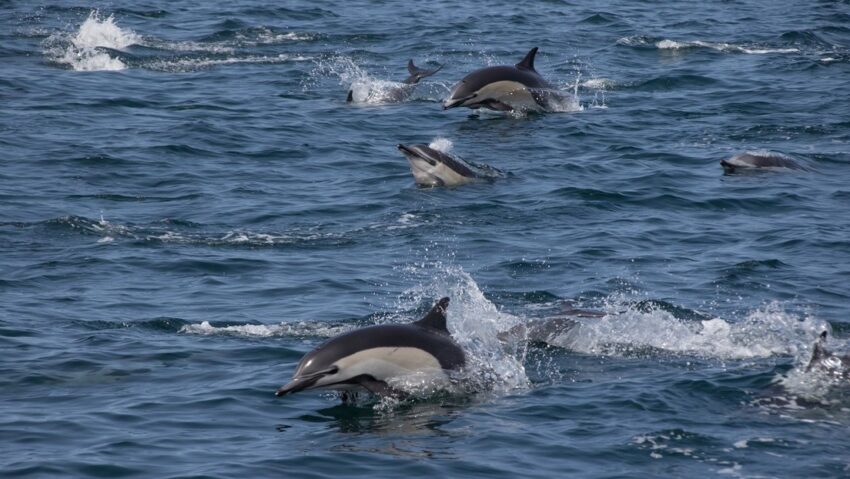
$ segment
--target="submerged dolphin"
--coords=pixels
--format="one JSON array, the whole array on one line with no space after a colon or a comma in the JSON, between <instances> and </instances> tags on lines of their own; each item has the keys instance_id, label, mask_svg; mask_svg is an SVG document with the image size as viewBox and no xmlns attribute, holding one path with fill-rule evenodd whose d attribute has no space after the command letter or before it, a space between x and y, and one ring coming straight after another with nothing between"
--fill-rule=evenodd
<instances>
[{"instance_id":1,"label":"submerged dolphin","mask_svg":"<svg viewBox=\"0 0 850 479\"><path fill-rule=\"evenodd\" d=\"M541 77L534 67L534 61L538 48L534 46L522 60L514 66L493 66L476 70L466 76L452 88L449 98L443 104L444 109L463 106L474 109L485 108L500 111L534 111L551 109L551 101L561 96L556 89Z\"/></svg>"},{"instance_id":2,"label":"submerged dolphin","mask_svg":"<svg viewBox=\"0 0 850 479\"><path fill-rule=\"evenodd\" d=\"M400 144L396 147L404 154L408 161L416 183L425 186L456 186L484 179L491 179L499 176L497 170L488 167L492 172L485 171L484 167L473 166L458 158L453 157L426 144Z\"/></svg>"},{"instance_id":3,"label":"submerged dolphin","mask_svg":"<svg viewBox=\"0 0 850 479\"><path fill-rule=\"evenodd\" d=\"M806 372L814 370L828 373L828 374L845 379L850 379L850 355L838 355L831 352L824 348L828 333L825 331L820 334L818 341L814 345L812 357L806 368Z\"/></svg>"},{"instance_id":4,"label":"submerged dolphin","mask_svg":"<svg viewBox=\"0 0 850 479\"><path fill-rule=\"evenodd\" d=\"M373 326L360 329L332 338L304 356L299 363L290 382L277 390L276 395L280 396L314 388L330 388L346 391L360 386L377 395L394 395L398 393L388 385L388 380L423 374L428 378L438 381L448 381L447 371L460 369L465 365L465 354L451 336L446 325L446 310L450 298L441 298L424 318L409 324L394 324Z\"/></svg>"},{"instance_id":5,"label":"submerged dolphin","mask_svg":"<svg viewBox=\"0 0 850 479\"><path fill-rule=\"evenodd\" d=\"M744 152L720 161L725 173L735 173L743 171L751 171L759 169L780 169L803 170L807 169L789 157L779 154L767 152Z\"/></svg>"},{"instance_id":6,"label":"submerged dolphin","mask_svg":"<svg viewBox=\"0 0 850 479\"><path fill-rule=\"evenodd\" d=\"M406 79L402 81L403 85L398 87L392 88L387 91L382 93L381 98L387 102L401 102L408 98L412 93L415 85L423 78L433 75L443 68L442 64L436 68L431 70L418 68L411 59L408 63L407 68L410 74ZM348 102L354 101L354 93L353 89L349 89L346 100Z\"/></svg>"}]
</instances>

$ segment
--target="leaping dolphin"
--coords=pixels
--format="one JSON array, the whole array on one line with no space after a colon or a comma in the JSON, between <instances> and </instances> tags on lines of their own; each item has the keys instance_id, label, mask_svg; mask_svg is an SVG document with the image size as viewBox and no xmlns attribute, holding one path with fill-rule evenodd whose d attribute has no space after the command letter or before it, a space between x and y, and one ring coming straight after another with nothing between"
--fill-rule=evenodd
<instances>
[{"instance_id":1,"label":"leaping dolphin","mask_svg":"<svg viewBox=\"0 0 850 479\"><path fill-rule=\"evenodd\" d=\"M446 310L450 299L446 297L439 300L426 316L410 324L377 325L360 329L332 338L304 356L299 363L291 381L277 390L276 395L280 396L308 389L328 388L346 391L360 387L378 395L399 395L387 381L414 375L442 382L448 382L447 371L461 369L465 364L465 354L451 336L446 325Z\"/></svg>"},{"instance_id":2,"label":"leaping dolphin","mask_svg":"<svg viewBox=\"0 0 850 479\"><path fill-rule=\"evenodd\" d=\"M534 61L538 48L534 46L522 60L514 66L495 66L482 68L474 71L466 76L452 88L449 98L443 104L443 108L448 109L462 106L474 109L485 108L500 111L531 111L552 110L552 101L561 96L554 87L545 80L534 68Z\"/></svg>"},{"instance_id":3,"label":"leaping dolphin","mask_svg":"<svg viewBox=\"0 0 850 479\"><path fill-rule=\"evenodd\" d=\"M433 75L443 68L443 64L434 69L422 69L416 66L411 58L406 66L410 75L406 79L401 82L403 85L389 89L381 94L381 99L386 102L401 102L408 98L412 93L416 84L421 80L426 77ZM354 93L353 89L349 89L346 100L348 102L354 101Z\"/></svg>"}]
</instances>

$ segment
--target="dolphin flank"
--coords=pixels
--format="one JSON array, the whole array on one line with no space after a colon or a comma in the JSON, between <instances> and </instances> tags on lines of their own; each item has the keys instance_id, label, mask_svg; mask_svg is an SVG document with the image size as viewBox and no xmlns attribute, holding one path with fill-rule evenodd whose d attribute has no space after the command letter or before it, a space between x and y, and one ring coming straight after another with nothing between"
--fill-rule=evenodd
<instances>
[{"instance_id":1,"label":"dolphin flank","mask_svg":"<svg viewBox=\"0 0 850 479\"><path fill-rule=\"evenodd\" d=\"M413 375L423 376L436 382L448 383L447 371L461 369L465 364L465 354L450 335L446 325L446 311L450 298L441 298L426 316L419 320L408 324L377 325L360 329L332 338L305 355L299 363L291 381L277 390L276 395L281 396L308 389L328 388L346 391L352 389L363 388L377 395L400 395L387 381Z\"/></svg>"}]
</instances>

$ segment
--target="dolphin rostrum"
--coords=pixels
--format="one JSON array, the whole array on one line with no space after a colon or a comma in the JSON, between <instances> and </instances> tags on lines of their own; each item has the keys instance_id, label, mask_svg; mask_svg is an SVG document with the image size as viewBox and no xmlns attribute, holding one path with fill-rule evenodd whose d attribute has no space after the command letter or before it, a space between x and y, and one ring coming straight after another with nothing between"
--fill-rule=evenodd
<instances>
[{"instance_id":1,"label":"dolphin rostrum","mask_svg":"<svg viewBox=\"0 0 850 479\"><path fill-rule=\"evenodd\" d=\"M381 93L381 99L385 102L401 102L408 98L412 93L416 84L423 78L433 75L444 67L441 65L434 69L422 69L416 66L411 58L407 66L409 75L406 79L402 81L402 85L393 87ZM346 100L348 102L354 101L354 89L349 89Z\"/></svg>"},{"instance_id":2,"label":"dolphin rostrum","mask_svg":"<svg viewBox=\"0 0 850 479\"><path fill-rule=\"evenodd\" d=\"M500 111L530 111L551 110L553 101L557 101L561 96L554 87L545 80L534 68L534 61L538 48L534 46L522 60L514 66L492 66L476 70L466 76L452 88L449 98L443 104L444 109L464 106L473 109L484 108Z\"/></svg>"},{"instance_id":3,"label":"dolphin rostrum","mask_svg":"<svg viewBox=\"0 0 850 479\"><path fill-rule=\"evenodd\" d=\"M451 336L446 325L446 310L450 301L447 297L439 300L425 317L412 323L378 325L355 330L330 339L305 355L298 364L291 381L277 390L276 395L280 396L308 389L327 388L345 391L361 387L377 395L396 395L401 394L390 386L391 380L415 376L444 383L449 380L448 371L460 369L465 365L465 354Z\"/></svg>"}]
</instances>

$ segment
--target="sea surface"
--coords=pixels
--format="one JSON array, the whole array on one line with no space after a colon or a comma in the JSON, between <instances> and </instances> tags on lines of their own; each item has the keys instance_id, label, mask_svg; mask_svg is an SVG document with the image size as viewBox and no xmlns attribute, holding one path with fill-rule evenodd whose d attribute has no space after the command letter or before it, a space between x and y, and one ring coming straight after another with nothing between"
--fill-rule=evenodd
<instances>
[{"instance_id":1,"label":"sea surface","mask_svg":"<svg viewBox=\"0 0 850 479\"><path fill-rule=\"evenodd\" d=\"M828 349L850 352L850 4L845 1L648 2L644 1L430 2L384 1L0 1L0 474L4 477L505 477L850 477L850 385L805 370L818 333L829 331ZM400 401L362 396L347 406L332 392L310 391L276 399L274 390L289 380L300 357L329 337L365 325L416 320L441 296L449 296L448 326L469 357L462 392L438 392ZM556 113L511 114L440 108L452 85L475 68L515 63L537 45L536 68L570 100ZM430 143L466 160L500 169L505 177L455 188L418 188L397 143ZM498 340L498 333L525 322L569 315L577 308L602 313L580 316L578 328L545 344ZM746 151L786 154L806 169L725 175L718 161ZM401 102L388 101L387 93L405 78L409 58L422 68L444 67Z\"/></svg>"}]
</instances>

